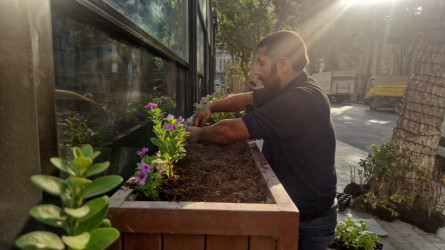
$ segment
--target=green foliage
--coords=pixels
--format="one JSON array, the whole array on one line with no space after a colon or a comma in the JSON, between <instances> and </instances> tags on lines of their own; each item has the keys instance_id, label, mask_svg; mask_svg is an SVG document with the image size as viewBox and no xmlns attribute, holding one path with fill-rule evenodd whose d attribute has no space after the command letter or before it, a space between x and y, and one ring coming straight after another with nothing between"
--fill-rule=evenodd
<instances>
[{"instance_id":1,"label":"green foliage","mask_svg":"<svg viewBox=\"0 0 445 250\"><path fill-rule=\"evenodd\" d=\"M214 93L205 97L202 97L200 102L193 105L195 109L195 113L203 110L206 104L222 99L226 98L227 94L220 92L216 92ZM216 113L211 113L211 117L210 118L209 123L215 123L224 119L233 119L236 115L232 112L214 112Z\"/></svg>"},{"instance_id":2,"label":"green foliage","mask_svg":"<svg viewBox=\"0 0 445 250\"><path fill-rule=\"evenodd\" d=\"M164 118L164 114L160 108L148 108L149 119L154 123L153 131L156 137L150 139L153 144L157 146L159 150L156 155L158 157L151 163L156 163L157 166L161 165L165 166L169 177L173 176L173 166L177 161L185 156L186 150L185 151L187 133L183 125L184 120L180 116L177 120L172 114Z\"/></svg>"},{"instance_id":3,"label":"green foliage","mask_svg":"<svg viewBox=\"0 0 445 250\"><path fill-rule=\"evenodd\" d=\"M379 236L369 231L366 225L363 220L358 221L358 222L353 219L352 215L348 214L344 222L339 222L336 227L336 231L337 237L342 243L345 246L352 248L368 250L374 250L381 242Z\"/></svg>"},{"instance_id":4,"label":"green foliage","mask_svg":"<svg viewBox=\"0 0 445 250\"><path fill-rule=\"evenodd\" d=\"M216 9L218 14L218 27L217 40L220 41L219 48L224 51L230 54L234 63L243 73L245 79L248 79L251 70L255 47L261 38L273 31L277 31L285 28L295 30L298 24L293 17L295 17L299 6L287 0L273 1L251 0L242 0L238 1L228 0L216 0L214 3L214 9ZM294 15L284 15L290 12Z\"/></svg>"},{"instance_id":5,"label":"green foliage","mask_svg":"<svg viewBox=\"0 0 445 250\"><path fill-rule=\"evenodd\" d=\"M137 184L136 189L146 197L150 199L154 199L158 197L158 189L162 180L165 175L168 179L174 175L173 169L178 160L186 156L186 152L185 148L186 144L186 138L188 134L185 130L186 126L182 117L176 118L171 114L165 117L165 113L154 103L148 103L146 106L149 119L153 122L153 130L155 137L150 138L151 142L160 149L155 155L147 156L148 148L144 148L136 153L142 158L141 164L140 162L136 171L136 176L135 180Z\"/></svg>"},{"instance_id":6,"label":"green foliage","mask_svg":"<svg viewBox=\"0 0 445 250\"><path fill-rule=\"evenodd\" d=\"M95 153L90 145L85 145L80 148L74 146L73 151L74 158L71 162L67 162L59 158L51 158L51 162L59 169L70 176L64 180L57 177L46 175L35 175L31 177L31 181L38 187L47 193L61 197L62 203L62 207L49 204L44 204L33 207L30 211L30 215L37 220L48 225L64 229L65 233L61 238L57 235L49 232L39 231L32 232L21 236L16 240L16 246L22 249L65 249L65 244L70 249L104 249L119 237L119 233L116 229L111 227L109 220L105 218L108 211L109 200L108 196L104 196L95 198L85 203L85 199L102 194L111 190L119 185L122 181L122 177L118 176L106 176L91 180L86 178L92 175L100 173L106 170L109 166L109 162L93 164L93 160L101 153L97 151Z\"/></svg>"},{"instance_id":7,"label":"green foliage","mask_svg":"<svg viewBox=\"0 0 445 250\"><path fill-rule=\"evenodd\" d=\"M369 185L370 189L365 198L364 201L374 207L379 206L389 211L395 216L399 215L395 210L397 204L402 203L409 204L412 200L411 195L413 187L413 184L411 180L414 172L410 158L406 150L402 150L397 146L392 144L388 141L380 145L381 146L371 145L375 154L369 154L367 158L360 160L359 165L363 167L363 171L359 171L359 175L363 177L367 185Z\"/></svg>"},{"instance_id":8,"label":"green foliage","mask_svg":"<svg viewBox=\"0 0 445 250\"><path fill-rule=\"evenodd\" d=\"M95 144L99 140L97 131L95 131L88 126L88 120L83 116L78 113L71 113L69 118L64 119L60 121L68 126L68 130L63 132L67 138L65 142L65 146L70 147L80 146L86 144Z\"/></svg>"}]
</instances>

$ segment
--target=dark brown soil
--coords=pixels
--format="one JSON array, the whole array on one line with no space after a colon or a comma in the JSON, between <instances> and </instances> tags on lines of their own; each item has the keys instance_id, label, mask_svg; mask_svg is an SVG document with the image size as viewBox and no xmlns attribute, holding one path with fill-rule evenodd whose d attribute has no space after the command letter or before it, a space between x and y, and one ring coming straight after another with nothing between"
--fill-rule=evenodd
<instances>
[{"instance_id":1,"label":"dark brown soil","mask_svg":"<svg viewBox=\"0 0 445 250\"><path fill-rule=\"evenodd\" d=\"M360 192L362 193L359 196L353 199L353 201L350 206L351 209L358 211L366 212L376 216L384 220L389 221L393 221L397 219L416 226L428 233L436 233L439 228L445 225L445 217L443 214L436 211L433 211L430 217L428 215L427 211L426 211L420 207L420 202L417 198L409 209L405 204L399 204L395 210L400 214L398 216L394 216L387 210L380 207L373 208L368 204L364 202L365 194L367 192L366 189L360 191L360 185L355 183L351 183L346 186L344 192L350 194Z\"/></svg>"},{"instance_id":2,"label":"dark brown soil","mask_svg":"<svg viewBox=\"0 0 445 250\"><path fill-rule=\"evenodd\" d=\"M249 149L245 142L238 142L233 144L189 144L186 149L187 151L187 156L179 161L174 170L175 176L164 183L161 187L160 200L169 201L185 201L218 202L241 203L274 203L265 181L254 162Z\"/></svg>"}]
</instances>

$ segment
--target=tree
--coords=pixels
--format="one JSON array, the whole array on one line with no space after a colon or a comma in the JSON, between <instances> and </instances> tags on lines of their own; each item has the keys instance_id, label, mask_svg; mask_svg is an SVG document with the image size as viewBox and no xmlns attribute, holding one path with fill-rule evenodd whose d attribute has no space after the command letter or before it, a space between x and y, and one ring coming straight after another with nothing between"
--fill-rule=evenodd
<instances>
[{"instance_id":1,"label":"tree","mask_svg":"<svg viewBox=\"0 0 445 250\"><path fill-rule=\"evenodd\" d=\"M245 81L250 78L251 73L255 47L262 37L270 33L284 28L289 29L295 29L298 24L298 15L292 16L289 13L297 13L298 5L299 0L215 0L214 7L218 14L218 30L217 37L219 49L225 51L231 55L233 62L232 66L237 66L236 70L241 70Z\"/></svg>"},{"instance_id":2,"label":"tree","mask_svg":"<svg viewBox=\"0 0 445 250\"><path fill-rule=\"evenodd\" d=\"M409 149L416 165L431 170L434 165L434 160L440 137L440 130L445 114L445 25L442 20L445 20L445 2L441 1L428 1L429 5L425 5L423 14L425 21L424 29L420 36L417 47L418 52L415 58L413 70L405 92L403 109L398 119L392 138L392 142L401 146Z\"/></svg>"},{"instance_id":3,"label":"tree","mask_svg":"<svg viewBox=\"0 0 445 250\"><path fill-rule=\"evenodd\" d=\"M418 41L417 50L417 54L415 58L414 65L404 96L403 107L393 132L392 143L398 145L402 148L408 149L411 159L417 169L426 173L425 180L426 185L418 189L418 197L422 199L422 204L425 204L430 213L438 199L431 198L434 185L434 171L435 157L440 137L440 129L444 119L445 111L445 1L441 1L429 0L419 9L424 19L423 30Z\"/></svg>"}]
</instances>

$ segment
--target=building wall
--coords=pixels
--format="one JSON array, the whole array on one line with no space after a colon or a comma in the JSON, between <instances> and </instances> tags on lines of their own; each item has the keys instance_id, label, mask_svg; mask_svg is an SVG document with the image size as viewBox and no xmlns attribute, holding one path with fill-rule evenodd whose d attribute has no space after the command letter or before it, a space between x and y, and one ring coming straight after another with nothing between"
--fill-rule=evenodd
<instances>
[{"instance_id":1,"label":"building wall","mask_svg":"<svg viewBox=\"0 0 445 250\"><path fill-rule=\"evenodd\" d=\"M143 106L149 101L164 105L164 111L185 117L193 112L192 104L212 89L214 70L214 31L210 0L190 1L177 1L178 5L168 5L171 1L151 3L142 0L128 1L76 0L5 0L0 2L0 108L0 163L2 167L0 198L0 249L10 248L18 236L29 231L47 229L29 217L29 209L40 202L56 202L30 183L30 176L37 174L61 175L50 163L49 159L56 156L69 160L71 156L71 147L91 143L94 149L102 152L96 162L111 161L109 174L118 174L126 178L132 175L139 158L135 152L148 145L151 126L145 116ZM174 16L152 16L154 3L163 14L169 13ZM148 27L146 20L156 21L164 27Z\"/></svg>"},{"instance_id":2,"label":"building wall","mask_svg":"<svg viewBox=\"0 0 445 250\"><path fill-rule=\"evenodd\" d=\"M0 248L4 249L12 244L17 235L21 233L25 224L32 228L40 229L28 216L29 209L41 201L42 193L29 182L30 175L51 172L48 158L57 154L56 147L54 113L54 81L51 34L50 9L49 0L28 0L20 1L6 0L0 2L0 55L0 117L2 121L0 127L0 162L2 170L0 177Z\"/></svg>"}]
</instances>

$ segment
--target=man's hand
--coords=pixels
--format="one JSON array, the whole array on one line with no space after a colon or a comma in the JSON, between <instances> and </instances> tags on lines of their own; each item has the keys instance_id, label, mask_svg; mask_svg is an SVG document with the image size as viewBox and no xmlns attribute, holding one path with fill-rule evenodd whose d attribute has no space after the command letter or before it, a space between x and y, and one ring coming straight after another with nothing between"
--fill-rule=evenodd
<instances>
[{"instance_id":1,"label":"man's hand","mask_svg":"<svg viewBox=\"0 0 445 250\"><path fill-rule=\"evenodd\" d=\"M206 105L203 110L197 113L194 118L194 125L200 127L204 127L209 119L210 119L211 113L211 105L210 103Z\"/></svg>"},{"instance_id":2,"label":"man's hand","mask_svg":"<svg viewBox=\"0 0 445 250\"><path fill-rule=\"evenodd\" d=\"M194 142L198 142L199 140L200 135L202 128L194 126L187 126L187 132L189 132L189 135L187 139L189 143L190 142L192 143Z\"/></svg>"}]
</instances>

